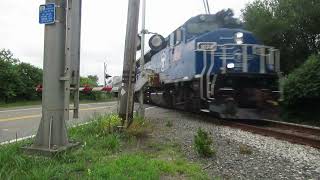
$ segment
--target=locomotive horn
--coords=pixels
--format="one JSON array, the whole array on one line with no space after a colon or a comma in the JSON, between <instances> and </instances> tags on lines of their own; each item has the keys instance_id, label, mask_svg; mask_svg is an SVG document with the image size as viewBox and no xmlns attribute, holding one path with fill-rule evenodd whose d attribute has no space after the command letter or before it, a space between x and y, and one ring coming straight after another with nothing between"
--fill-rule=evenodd
<instances>
[{"instance_id":1,"label":"locomotive horn","mask_svg":"<svg viewBox=\"0 0 320 180\"><path fill-rule=\"evenodd\" d=\"M156 34L152 36L149 41L149 45L152 50L157 52L164 48L165 44L166 46L165 38L162 36L158 34Z\"/></svg>"}]
</instances>

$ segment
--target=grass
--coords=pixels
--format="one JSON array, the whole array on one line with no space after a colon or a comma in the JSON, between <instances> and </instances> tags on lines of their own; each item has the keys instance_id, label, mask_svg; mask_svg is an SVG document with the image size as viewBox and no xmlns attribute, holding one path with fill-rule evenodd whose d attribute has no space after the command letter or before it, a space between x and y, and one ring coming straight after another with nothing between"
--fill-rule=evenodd
<instances>
[{"instance_id":1,"label":"grass","mask_svg":"<svg viewBox=\"0 0 320 180\"><path fill-rule=\"evenodd\" d=\"M10 103L1 103L0 101L0 108L9 108L13 107L26 106L40 105L41 104L41 100L38 100L34 101L22 101Z\"/></svg>"},{"instance_id":2,"label":"grass","mask_svg":"<svg viewBox=\"0 0 320 180\"><path fill-rule=\"evenodd\" d=\"M135 150L130 150L128 143L128 139L131 135L126 132L119 133L113 128L119 124L119 118L114 115L108 115L104 116L99 116L94 118L92 123L75 128L69 129L69 135L72 139L81 140L83 146L68 153L63 153L51 158L31 156L24 154L20 148L21 146L32 143L28 141L2 146L0 146L0 179L131 179L159 179L166 176L173 177L183 177L189 179L209 179L198 164L193 163L189 163L180 151L178 145L172 144L160 144L156 142L149 143L145 146Z\"/></svg>"},{"instance_id":3,"label":"grass","mask_svg":"<svg viewBox=\"0 0 320 180\"><path fill-rule=\"evenodd\" d=\"M150 123L149 123L142 118L137 116L134 119L133 123L130 126L130 127L125 130L127 134L136 138L144 138L148 136L152 131L153 128Z\"/></svg>"}]
</instances>

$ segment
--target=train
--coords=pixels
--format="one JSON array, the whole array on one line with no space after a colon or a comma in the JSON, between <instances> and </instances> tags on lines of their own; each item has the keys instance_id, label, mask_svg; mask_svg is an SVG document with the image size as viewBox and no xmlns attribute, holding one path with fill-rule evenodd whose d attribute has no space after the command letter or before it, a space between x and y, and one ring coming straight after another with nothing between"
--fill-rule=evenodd
<instances>
[{"instance_id":1,"label":"train","mask_svg":"<svg viewBox=\"0 0 320 180\"><path fill-rule=\"evenodd\" d=\"M222 117L239 117L249 112L258 112L265 107L271 107L276 105L280 95L279 87L280 67L280 51L274 47L265 45L251 32L244 30L239 24L239 27L224 25L218 22L217 17L213 14L201 14L191 18L164 39L165 43L160 49L152 49L144 55L145 63L143 74L141 71L138 58L137 65L137 80L135 88L136 92L143 91L145 102L154 104L160 106L171 108L181 109L192 112L203 112L212 113Z\"/></svg>"}]
</instances>

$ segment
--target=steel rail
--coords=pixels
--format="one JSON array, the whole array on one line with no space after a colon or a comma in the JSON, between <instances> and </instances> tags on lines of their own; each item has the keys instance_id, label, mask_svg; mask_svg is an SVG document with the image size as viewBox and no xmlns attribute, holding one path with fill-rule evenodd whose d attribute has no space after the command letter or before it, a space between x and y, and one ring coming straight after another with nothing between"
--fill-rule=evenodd
<instances>
[{"instance_id":1,"label":"steel rail","mask_svg":"<svg viewBox=\"0 0 320 180\"><path fill-rule=\"evenodd\" d=\"M272 137L294 143L298 144L307 145L316 148L320 149L320 128L297 124L281 122L272 120L260 119L233 119L229 118L227 119L219 119L222 125L240 129L254 133Z\"/></svg>"}]
</instances>

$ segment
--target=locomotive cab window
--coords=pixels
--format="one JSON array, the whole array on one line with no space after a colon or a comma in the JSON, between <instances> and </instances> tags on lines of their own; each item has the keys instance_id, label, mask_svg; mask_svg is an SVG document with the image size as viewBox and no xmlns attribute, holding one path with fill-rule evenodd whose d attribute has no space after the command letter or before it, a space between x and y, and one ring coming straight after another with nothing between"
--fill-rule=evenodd
<instances>
[{"instance_id":1,"label":"locomotive cab window","mask_svg":"<svg viewBox=\"0 0 320 180\"><path fill-rule=\"evenodd\" d=\"M183 33L181 29L180 28L178 29L171 34L170 35L170 47L173 47L181 43L183 39Z\"/></svg>"},{"instance_id":2,"label":"locomotive cab window","mask_svg":"<svg viewBox=\"0 0 320 180\"><path fill-rule=\"evenodd\" d=\"M182 40L182 30L181 29L177 29L175 32L175 45L181 44L180 43Z\"/></svg>"},{"instance_id":3,"label":"locomotive cab window","mask_svg":"<svg viewBox=\"0 0 320 180\"><path fill-rule=\"evenodd\" d=\"M170 47L174 47L175 43L175 33L171 33L173 34L170 34Z\"/></svg>"}]
</instances>

